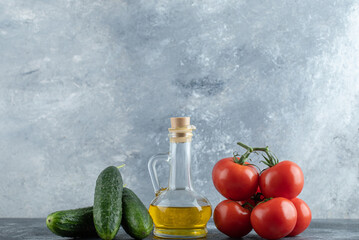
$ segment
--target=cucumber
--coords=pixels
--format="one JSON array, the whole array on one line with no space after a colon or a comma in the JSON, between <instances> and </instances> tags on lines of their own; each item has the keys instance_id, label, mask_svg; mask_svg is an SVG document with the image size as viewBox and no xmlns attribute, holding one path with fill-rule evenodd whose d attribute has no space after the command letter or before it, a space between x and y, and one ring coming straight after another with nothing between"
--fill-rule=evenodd
<instances>
[{"instance_id":1,"label":"cucumber","mask_svg":"<svg viewBox=\"0 0 359 240\"><path fill-rule=\"evenodd\" d=\"M110 240L114 238L118 231L120 227L122 215L122 201L123 183L121 175L118 169L114 166L110 166L103 170L98 177L96 183L94 199L93 212L93 219L97 234L101 238L105 240Z\"/></svg>"},{"instance_id":2,"label":"cucumber","mask_svg":"<svg viewBox=\"0 0 359 240\"><path fill-rule=\"evenodd\" d=\"M141 201L133 191L125 187L123 190L122 202L123 206L122 217L122 221L121 225L126 232L128 234L132 237L136 239L142 239L148 236L151 232L153 228L153 222L151 217L147 209Z\"/></svg>"},{"instance_id":3,"label":"cucumber","mask_svg":"<svg viewBox=\"0 0 359 240\"><path fill-rule=\"evenodd\" d=\"M82 208L69 210L59 211L52 213L47 217L46 222L47 227L55 234L64 237L93 237L97 236L97 235L93 221L93 207L88 207L86 208Z\"/></svg>"},{"instance_id":4,"label":"cucumber","mask_svg":"<svg viewBox=\"0 0 359 240\"><path fill-rule=\"evenodd\" d=\"M47 227L55 234L64 237L94 237L98 236L94 223L93 211L93 207L86 207L88 208L83 208L68 210L54 212L49 215L46 220ZM127 188L123 188L122 201L122 220L121 224L127 234L136 239L142 239L148 236L151 232L153 228L153 222L151 217L149 214L147 209L141 201L133 191Z\"/></svg>"}]
</instances>

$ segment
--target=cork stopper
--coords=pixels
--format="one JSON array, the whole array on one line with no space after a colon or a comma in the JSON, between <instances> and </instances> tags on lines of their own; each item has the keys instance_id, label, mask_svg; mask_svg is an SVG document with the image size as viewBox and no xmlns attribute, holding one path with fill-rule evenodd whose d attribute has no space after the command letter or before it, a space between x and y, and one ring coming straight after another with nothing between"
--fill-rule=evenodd
<instances>
[{"instance_id":1,"label":"cork stopper","mask_svg":"<svg viewBox=\"0 0 359 240\"><path fill-rule=\"evenodd\" d=\"M170 139L170 142L182 143L186 142L190 142L192 139L193 133L192 135L192 130L196 129L195 126L190 125L190 117L174 117L172 118L171 119L171 128L168 129L170 133L169 135Z\"/></svg>"},{"instance_id":2,"label":"cork stopper","mask_svg":"<svg viewBox=\"0 0 359 240\"><path fill-rule=\"evenodd\" d=\"M171 120L171 127L172 129L177 128L185 128L189 126L190 124L190 117L173 117L169 120Z\"/></svg>"}]
</instances>

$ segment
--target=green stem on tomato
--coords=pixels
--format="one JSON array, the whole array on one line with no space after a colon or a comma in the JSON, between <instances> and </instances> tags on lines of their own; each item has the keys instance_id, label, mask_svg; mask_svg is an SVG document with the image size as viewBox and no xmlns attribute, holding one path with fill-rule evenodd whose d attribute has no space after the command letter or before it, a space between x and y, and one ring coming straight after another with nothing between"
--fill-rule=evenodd
<instances>
[{"instance_id":1,"label":"green stem on tomato","mask_svg":"<svg viewBox=\"0 0 359 240\"><path fill-rule=\"evenodd\" d=\"M244 207L242 208L246 208L248 206L252 209L247 209L249 210L253 210L254 208L254 206L248 202L246 202L240 206Z\"/></svg>"},{"instance_id":2,"label":"green stem on tomato","mask_svg":"<svg viewBox=\"0 0 359 240\"><path fill-rule=\"evenodd\" d=\"M264 195L260 192L255 193L253 196L252 195L250 199L252 199L256 204L264 200Z\"/></svg>"},{"instance_id":3,"label":"green stem on tomato","mask_svg":"<svg viewBox=\"0 0 359 240\"><path fill-rule=\"evenodd\" d=\"M253 151L258 151L269 152L269 149L267 145L265 148L253 148Z\"/></svg>"},{"instance_id":4,"label":"green stem on tomato","mask_svg":"<svg viewBox=\"0 0 359 240\"><path fill-rule=\"evenodd\" d=\"M240 142L237 142L237 144L247 150L246 151L242 156L241 154L240 158L243 166L244 163L251 153L262 152L263 152L267 155L265 157L262 153L263 158L264 156L265 161L260 161L269 167L273 167L274 165L278 164L279 161L277 157L273 154L272 154L267 146L263 148L253 148L247 145ZM236 157L239 155L237 154L235 157Z\"/></svg>"},{"instance_id":5,"label":"green stem on tomato","mask_svg":"<svg viewBox=\"0 0 359 240\"><path fill-rule=\"evenodd\" d=\"M254 149L240 142L238 142L236 143L247 150L247 151L252 152L253 150Z\"/></svg>"},{"instance_id":6,"label":"green stem on tomato","mask_svg":"<svg viewBox=\"0 0 359 240\"><path fill-rule=\"evenodd\" d=\"M267 198L257 204L259 204L264 203L274 198L272 197L268 198Z\"/></svg>"}]
</instances>

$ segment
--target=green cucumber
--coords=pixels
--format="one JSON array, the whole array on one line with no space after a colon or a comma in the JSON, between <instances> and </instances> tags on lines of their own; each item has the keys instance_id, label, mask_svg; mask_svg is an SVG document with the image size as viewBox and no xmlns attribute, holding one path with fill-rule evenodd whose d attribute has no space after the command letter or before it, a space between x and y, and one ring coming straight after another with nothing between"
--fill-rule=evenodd
<instances>
[{"instance_id":1,"label":"green cucumber","mask_svg":"<svg viewBox=\"0 0 359 240\"><path fill-rule=\"evenodd\" d=\"M117 167L111 166L103 170L98 177L96 183L94 199L93 212L93 219L97 234L104 240L109 240L113 239L116 235L120 227L122 215L122 201L123 183L121 175Z\"/></svg>"},{"instance_id":2,"label":"green cucumber","mask_svg":"<svg viewBox=\"0 0 359 240\"><path fill-rule=\"evenodd\" d=\"M69 210L59 211L52 213L47 217L46 222L47 227L55 234L64 237L93 237L97 236L97 235L93 221L93 207L88 207L86 208L82 208Z\"/></svg>"},{"instance_id":3,"label":"green cucumber","mask_svg":"<svg viewBox=\"0 0 359 240\"><path fill-rule=\"evenodd\" d=\"M126 232L128 234L132 237L136 239L142 239L148 236L151 232L153 228L153 222L151 217L147 209L141 201L133 191L127 188L123 188L122 204L123 203L122 221L121 225Z\"/></svg>"},{"instance_id":4,"label":"green cucumber","mask_svg":"<svg viewBox=\"0 0 359 240\"><path fill-rule=\"evenodd\" d=\"M98 236L94 224L93 207L86 207L88 208L83 208L68 210L54 212L49 215L46 220L47 227L55 234L64 237L94 237ZM148 236L151 232L153 228L153 222L151 217L149 214L147 209L141 201L133 191L127 188L123 188L122 201L122 220L121 224L125 231L132 237L136 239L142 239Z\"/></svg>"}]
</instances>

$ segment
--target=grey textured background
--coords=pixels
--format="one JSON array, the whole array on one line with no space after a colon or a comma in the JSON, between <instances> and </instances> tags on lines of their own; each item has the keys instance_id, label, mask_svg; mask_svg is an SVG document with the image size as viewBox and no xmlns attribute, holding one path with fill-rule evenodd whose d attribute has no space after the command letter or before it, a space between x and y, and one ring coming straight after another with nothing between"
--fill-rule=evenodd
<instances>
[{"instance_id":1,"label":"grey textured background","mask_svg":"<svg viewBox=\"0 0 359 240\"><path fill-rule=\"evenodd\" d=\"M214 189L211 179L211 170L216 161L240 149L235 144L238 139L253 146L269 145L279 158L293 160L301 166L305 175L305 188L300 196L311 206L314 218L359 218L358 197L359 183L359 155L358 150L359 128L359 6L357 1L283 1L150 1L16 0L1 0L0 8L0 217L43 217L52 211L92 205L96 176L108 165L128 164L121 170L125 182L148 205L154 196L147 169L147 160L151 155L168 150L167 130L170 116L191 116L193 124L197 126L193 144L193 171L194 187L215 205L223 198ZM161 181L165 180L167 167L161 164Z\"/></svg>"}]
</instances>

